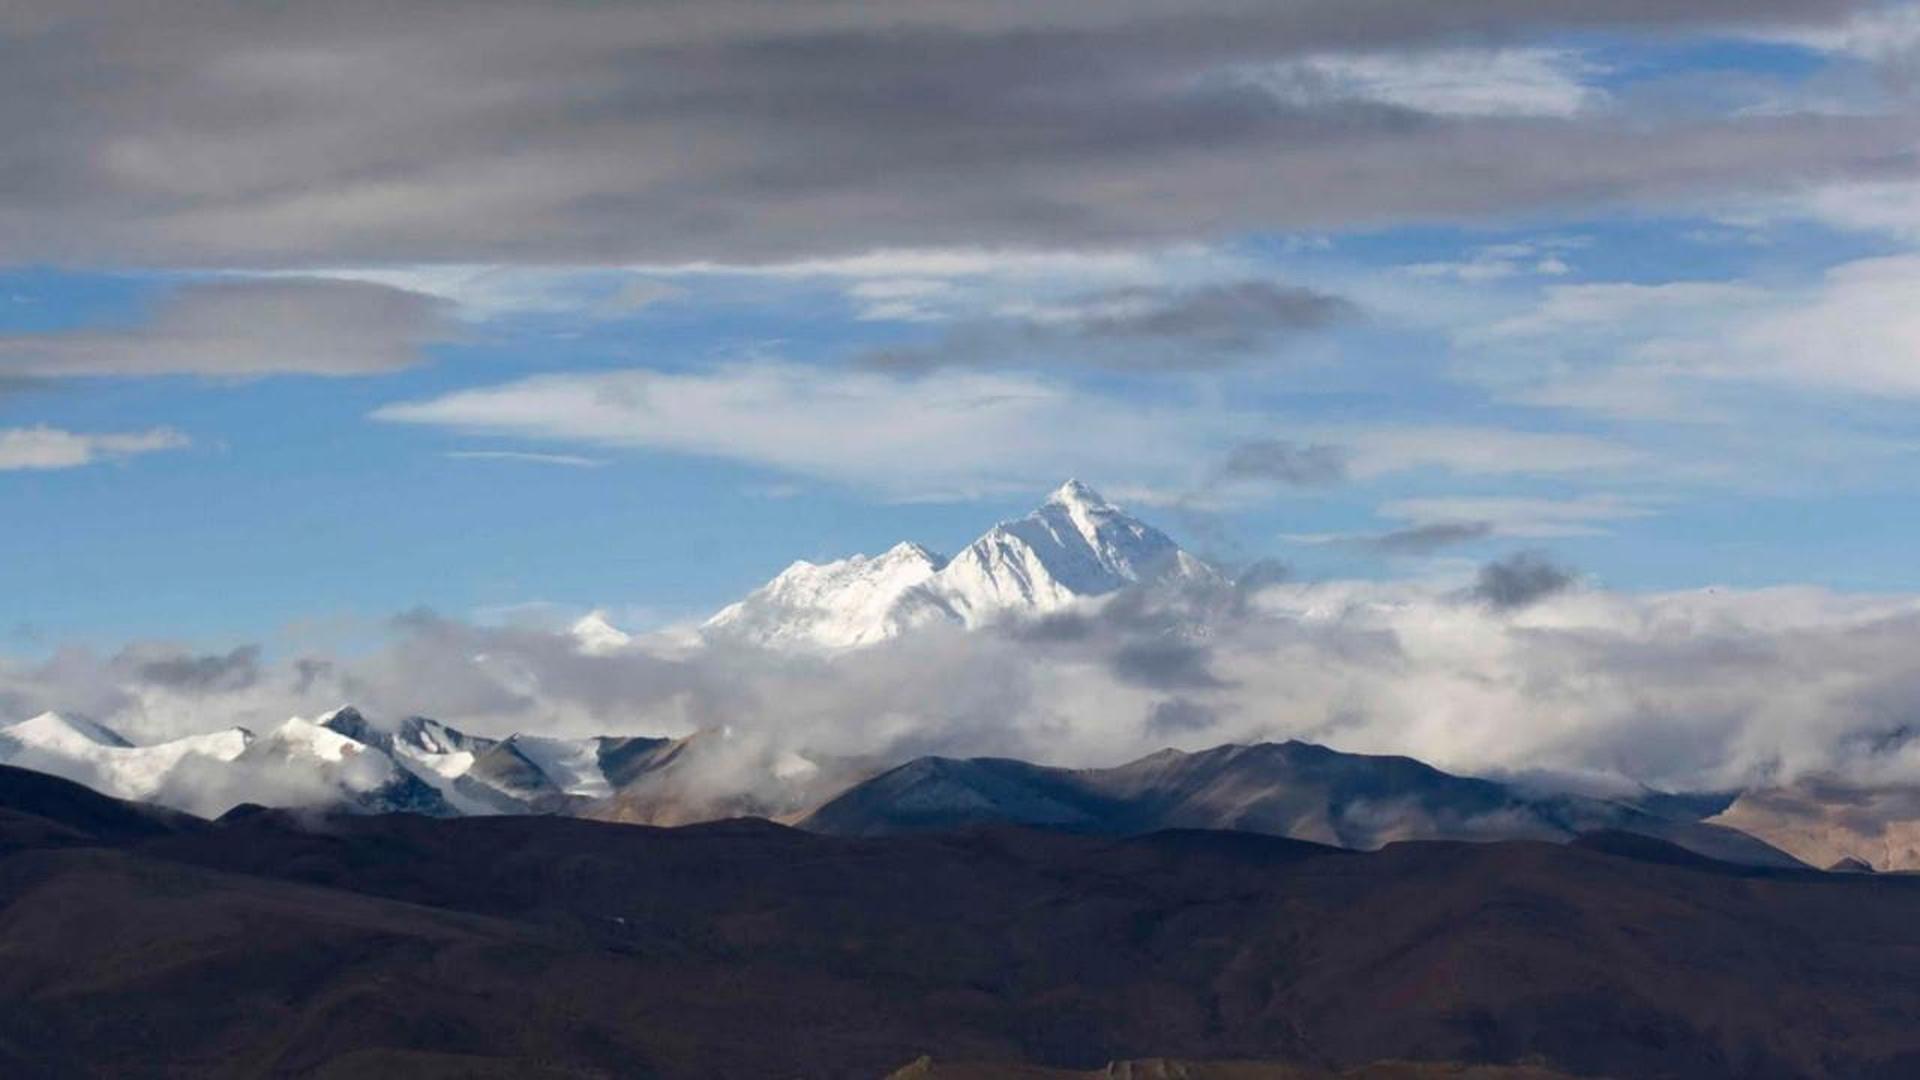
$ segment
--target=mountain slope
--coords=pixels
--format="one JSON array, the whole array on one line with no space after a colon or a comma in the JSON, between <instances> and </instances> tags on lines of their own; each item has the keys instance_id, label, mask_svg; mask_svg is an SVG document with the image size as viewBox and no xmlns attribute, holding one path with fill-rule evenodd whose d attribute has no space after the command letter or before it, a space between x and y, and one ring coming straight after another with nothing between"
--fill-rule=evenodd
<instances>
[{"instance_id":1,"label":"mountain slope","mask_svg":"<svg viewBox=\"0 0 1920 1080\"><path fill-rule=\"evenodd\" d=\"M1378 1060L1519 1063L1585 1076L1748 1078L1905 1076L1920 1065L1919 925L1912 916L1920 882L1905 877L1738 870L1643 840L1632 846L1410 843L1362 854L1245 833L1172 832L1120 840L1041 831L847 840L743 821L665 831L536 817L439 820L406 815L341 818L307 829L292 815L256 814L111 845L59 843L0 853L0 1066L5 1075L136 1075L876 1077L920 1059L983 1063L969 1075L1017 1075L1016 1063L1086 1071L1116 1060L1280 1061L1336 1070Z\"/></svg>"},{"instance_id":2,"label":"mountain slope","mask_svg":"<svg viewBox=\"0 0 1920 1080\"><path fill-rule=\"evenodd\" d=\"M1920 871L1920 788L1911 785L1859 786L1828 777L1809 777L1787 786L1747 791L1712 821L1754 835L1813 865L1826 867L1851 862L1879 871Z\"/></svg>"},{"instance_id":3,"label":"mountain slope","mask_svg":"<svg viewBox=\"0 0 1920 1080\"><path fill-rule=\"evenodd\" d=\"M1534 796L1493 781L1454 776L1409 758L1347 754L1303 742L1218 747L1198 754L1169 750L1112 769L1068 770L997 759L918 759L843 792L802 821L805 828L838 835L869 836L1015 823L1119 836L1172 828L1222 829L1262 833L1357 849L1374 849L1399 840L1569 840L1582 833L1614 828L1659 837L1711 857L1758 866L1797 867L1800 862L1735 830L1626 803L1575 796Z\"/></svg>"},{"instance_id":4,"label":"mountain slope","mask_svg":"<svg viewBox=\"0 0 1920 1080\"><path fill-rule=\"evenodd\" d=\"M44 714L0 728L0 763L29 768L81 783L110 796L132 800L150 800L158 796L174 771L188 758L198 757L214 762L231 762L243 754L253 737L239 727L140 747L100 724L52 713Z\"/></svg>"},{"instance_id":5,"label":"mountain slope","mask_svg":"<svg viewBox=\"0 0 1920 1080\"><path fill-rule=\"evenodd\" d=\"M945 623L972 629L1012 614L1041 614L1140 583L1214 577L1216 572L1158 530L1125 514L1083 483L1069 480L1029 516L998 524L949 561L916 544L904 543L877 557L857 556L823 565L799 561L754 593L717 613L703 628L708 637L778 648L844 649L874 644L927 625Z\"/></svg>"}]
</instances>

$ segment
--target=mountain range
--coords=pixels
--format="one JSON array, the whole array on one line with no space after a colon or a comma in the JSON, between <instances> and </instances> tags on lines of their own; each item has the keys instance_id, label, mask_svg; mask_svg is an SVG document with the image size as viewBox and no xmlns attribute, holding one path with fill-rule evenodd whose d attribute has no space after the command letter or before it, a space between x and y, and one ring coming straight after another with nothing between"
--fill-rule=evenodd
<instances>
[{"instance_id":1,"label":"mountain range","mask_svg":"<svg viewBox=\"0 0 1920 1080\"><path fill-rule=\"evenodd\" d=\"M1566 843L1583 834L1611 830L1660 838L1707 857L1751 866L1802 867L1801 861L1734 828L1701 820L1725 806L1730 797L1679 798L1648 791L1639 799L1532 793L1500 782L1451 775L1408 757L1347 754L1303 741L1231 746L1191 754L1169 749L1117 768L1072 770L1001 759L920 758L853 787L804 818L802 828L841 835L870 836L1014 825L1123 836L1173 829L1233 830L1279 836L1367 851L1403 840L1540 840Z\"/></svg>"},{"instance_id":2,"label":"mountain range","mask_svg":"<svg viewBox=\"0 0 1920 1080\"><path fill-rule=\"evenodd\" d=\"M411 716L388 729L345 707L312 720L295 718L259 737L240 730L138 747L100 725L48 714L0 730L0 761L72 779L112 795L216 813L228 808L193 803L191 793L211 787L237 802L251 790L290 792L297 804L354 814L404 812L436 817L544 814L653 825L676 825L746 815L781 820L821 833L868 836L1013 825L1128 836L1171 828L1234 829L1366 850L1409 839L1570 841L1584 833L1611 829L1660 838L1703 855L1744 865L1797 868L1802 862L1735 827L1702 820L1725 809L1732 796L1680 797L1654 792L1622 799L1539 793L1491 780L1454 776L1409 758L1349 754L1302 742L1219 747L1195 754L1168 749L1115 769L1063 769L1004 759L920 758L891 768L865 760L758 757L714 731L678 739L627 737L564 739L515 735L500 739L473 736L431 719ZM208 784L208 770L231 772L232 783Z\"/></svg>"},{"instance_id":3,"label":"mountain range","mask_svg":"<svg viewBox=\"0 0 1920 1080\"><path fill-rule=\"evenodd\" d=\"M1607 799L1534 790L1445 773L1408 758L1353 755L1303 743L1219 747L1194 754L1169 749L1115 769L1073 770L1009 760L848 758L750 746L721 728L677 738L622 736L562 738L527 733L485 738L423 716L380 723L347 706L257 733L238 727L142 746L90 720L48 713L0 729L0 762L63 776L110 795L215 816L242 802L448 817L511 814L568 815L636 824L675 825L736 816L766 817L825 832L862 836L1014 824L1123 836L1168 828L1234 829L1370 850L1401 839L1570 839L1602 828L1658 837L1707 856L1757 866L1858 864L1880 870L1920 867L1912 832L1920 800L1900 790L1872 794L1879 816L1861 811L1864 796L1835 797L1836 785L1697 798L1645 792ZM996 525L950 560L913 544L821 565L800 562L705 623L707 639L835 655L931 626L970 628L1100 603L1133 585L1223 583L1225 575L1077 481L1068 481L1030 515ZM581 652L601 656L631 646L629 636L595 615L574 629Z\"/></svg>"},{"instance_id":4,"label":"mountain range","mask_svg":"<svg viewBox=\"0 0 1920 1080\"><path fill-rule=\"evenodd\" d=\"M1644 837L1603 831L1566 844L1415 842L1366 853L1250 833L1176 830L1125 838L1018 829L848 838L741 820L662 830L539 815L438 819L410 814L313 817L246 808L213 823L112 800L55 777L0 767L0 1076L192 1076L674 1078L906 1077L1415 1078L1538 1080L1554 1075L1767 1080L1913 1076L1920 1067L1918 879L1735 867Z\"/></svg>"},{"instance_id":5,"label":"mountain range","mask_svg":"<svg viewBox=\"0 0 1920 1080\"><path fill-rule=\"evenodd\" d=\"M875 644L936 623L973 629L1010 616L1045 614L1137 584L1219 580L1221 572L1184 550L1166 534L1124 513L1087 485L1070 479L1026 517L999 523L949 560L915 543L902 543L878 556L856 556L824 564L799 561L742 600L718 612L702 627L706 636L776 648L845 649Z\"/></svg>"}]
</instances>

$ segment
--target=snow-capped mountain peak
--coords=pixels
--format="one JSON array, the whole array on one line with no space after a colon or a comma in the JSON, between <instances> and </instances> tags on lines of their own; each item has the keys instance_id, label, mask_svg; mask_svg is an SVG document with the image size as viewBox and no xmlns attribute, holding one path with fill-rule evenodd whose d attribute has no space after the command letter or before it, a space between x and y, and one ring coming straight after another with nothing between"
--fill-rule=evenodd
<instances>
[{"instance_id":1,"label":"snow-capped mountain peak","mask_svg":"<svg viewBox=\"0 0 1920 1080\"><path fill-rule=\"evenodd\" d=\"M75 717L49 712L0 728L0 763L38 770L79 782L121 798L146 799L154 797L176 767L189 758L203 758L221 762L232 761L245 751L252 737L245 730L237 728L184 737L157 744L137 745L103 725Z\"/></svg>"},{"instance_id":2,"label":"snow-capped mountain peak","mask_svg":"<svg viewBox=\"0 0 1920 1080\"><path fill-rule=\"evenodd\" d=\"M613 625L605 611L593 610L575 622L570 631L579 649L586 654L598 656L616 654L634 644L632 636Z\"/></svg>"},{"instance_id":3,"label":"snow-capped mountain peak","mask_svg":"<svg viewBox=\"0 0 1920 1080\"><path fill-rule=\"evenodd\" d=\"M112 730L86 719L53 712L45 712L0 730L0 737L8 738L19 745L43 749L75 752L94 746L120 749L132 748L133 744Z\"/></svg>"},{"instance_id":4,"label":"snow-capped mountain peak","mask_svg":"<svg viewBox=\"0 0 1920 1080\"><path fill-rule=\"evenodd\" d=\"M822 564L800 561L745 599L721 611L705 625L709 636L773 647L844 649L877 643L924 625L945 623L974 628L1011 614L1044 613L1137 583L1212 575L1213 571L1158 530L1130 516L1083 482L1069 479L1028 516L999 523L949 561L914 543L901 543L880 556L857 556Z\"/></svg>"}]
</instances>

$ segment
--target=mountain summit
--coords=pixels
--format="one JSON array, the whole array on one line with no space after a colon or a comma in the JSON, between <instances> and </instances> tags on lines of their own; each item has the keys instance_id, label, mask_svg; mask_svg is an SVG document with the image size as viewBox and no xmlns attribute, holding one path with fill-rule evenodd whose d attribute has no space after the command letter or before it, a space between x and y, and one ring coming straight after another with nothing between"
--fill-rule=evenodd
<instances>
[{"instance_id":1,"label":"mountain summit","mask_svg":"<svg viewBox=\"0 0 1920 1080\"><path fill-rule=\"evenodd\" d=\"M919 545L905 542L878 556L856 556L825 564L798 562L741 601L720 611L704 625L708 636L784 648L847 649L884 641L921 626L946 622L972 629L1009 615L1046 613L1138 583L1212 577L1217 573L1158 530L1130 516L1079 480L1068 480L1028 516L999 523L949 560Z\"/></svg>"}]
</instances>

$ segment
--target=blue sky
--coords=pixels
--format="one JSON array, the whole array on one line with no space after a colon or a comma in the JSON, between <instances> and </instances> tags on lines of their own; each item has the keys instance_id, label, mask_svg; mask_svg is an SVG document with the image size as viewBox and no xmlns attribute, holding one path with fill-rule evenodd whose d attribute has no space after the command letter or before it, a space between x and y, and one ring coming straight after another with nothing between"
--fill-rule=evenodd
<instances>
[{"instance_id":1,"label":"blue sky","mask_svg":"<svg viewBox=\"0 0 1920 1080\"><path fill-rule=\"evenodd\" d=\"M1572 17L1432 39L1382 25L1373 44L1275 47L1272 61L1174 58L1282 109L1363 125L1364 146L1217 148L1174 140L1161 161L1097 154L1069 160L1010 145L1003 202L931 170L869 180L783 144L748 186L716 164L661 185L682 201L622 187L660 161L705 151L647 127L654 156L602 172L599 118L556 146L548 189L518 172L540 157L486 149L477 112L409 160L254 179L312 144L381 145L395 133L347 120L349 90L232 58L236 78L274 78L304 124L296 152L282 150L283 118L223 114L174 129L130 111L125 128L17 151L29 165L108 171L98 190L27 195L0 222L0 250L23 253L0 277L0 650L35 655L68 643L342 638L415 607L486 621L606 608L635 626L699 617L799 558L824 559L913 539L949 552L1074 474L1223 563L1282 559L1301 577L1457 579L1507 551L1540 548L1610 587L1637 591L1806 582L1859 592L1920 590L1913 558L1920 322L1899 300L1920 287L1920 191L1910 174L1912 5L1770 5L1780 22L1707 4L1673 25L1594 27ZM296 48L311 26L260 28L259 55L379 67L410 29L380 26ZM1474 162L1420 140L1446 125L1512 158ZM898 126L858 114L860 148L911 128L916 97L900 94ZM395 130L438 122L427 100L395 106ZM362 208L388 197L365 176L402 176L390 221ZM110 53L117 26L76 35ZM1539 162L1587 155L1589 173ZM929 34L988 33L931 20ZM737 189L765 206L723 203Z\"/></svg>"}]
</instances>

